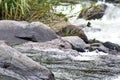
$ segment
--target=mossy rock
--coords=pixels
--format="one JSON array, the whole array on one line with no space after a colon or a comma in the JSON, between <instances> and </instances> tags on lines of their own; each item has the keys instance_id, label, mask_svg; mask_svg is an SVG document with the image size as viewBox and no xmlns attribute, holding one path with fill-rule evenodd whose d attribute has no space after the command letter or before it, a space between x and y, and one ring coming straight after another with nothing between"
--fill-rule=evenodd
<instances>
[{"instance_id":1,"label":"mossy rock","mask_svg":"<svg viewBox=\"0 0 120 80\"><path fill-rule=\"evenodd\" d=\"M87 20L95 19L99 19L103 17L104 14L107 7L107 5L103 4L99 5L90 6L89 8L82 9L81 13L79 14L78 18L83 18Z\"/></svg>"},{"instance_id":2,"label":"mossy rock","mask_svg":"<svg viewBox=\"0 0 120 80\"><path fill-rule=\"evenodd\" d=\"M82 39L87 43L88 43L88 39L84 32L85 31L83 31L81 26L70 25L66 26L65 28L63 28L58 32L57 33L58 35L63 36L78 36Z\"/></svg>"}]
</instances>

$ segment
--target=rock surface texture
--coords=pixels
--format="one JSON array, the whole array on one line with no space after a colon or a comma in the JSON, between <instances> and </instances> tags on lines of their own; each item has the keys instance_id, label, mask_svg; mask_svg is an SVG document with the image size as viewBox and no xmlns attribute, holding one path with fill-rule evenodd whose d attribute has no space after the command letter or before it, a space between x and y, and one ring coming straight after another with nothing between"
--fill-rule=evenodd
<instances>
[{"instance_id":1,"label":"rock surface texture","mask_svg":"<svg viewBox=\"0 0 120 80\"><path fill-rule=\"evenodd\" d=\"M62 39L67 41L72 45L73 49L78 51L81 52L85 52L85 50L88 46L82 39L77 36L69 36L71 37L67 36L69 37L62 37Z\"/></svg>"},{"instance_id":2,"label":"rock surface texture","mask_svg":"<svg viewBox=\"0 0 120 80\"><path fill-rule=\"evenodd\" d=\"M54 31L52 31L49 27L42 23L38 22L34 22L30 23L22 21L18 22L18 21L5 20L1 20L0 23L0 40L5 40L11 43L12 44L19 44L27 41L42 42L51 40L57 38L57 36Z\"/></svg>"},{"instance_id":3,"label":"rock surface texture","mask_svg":"<svg viewBox=\"0 0 120 80\"><path fill-rule=\"evenodd\" d=\"M12 77L18 80L54 80L54 76L51 71L49 71L46 67L42 66L38 63L34 61L25 55L24 55L15 49L9 46L2 43L0 43L0 74Z\"/></svg>"}]
</instances>

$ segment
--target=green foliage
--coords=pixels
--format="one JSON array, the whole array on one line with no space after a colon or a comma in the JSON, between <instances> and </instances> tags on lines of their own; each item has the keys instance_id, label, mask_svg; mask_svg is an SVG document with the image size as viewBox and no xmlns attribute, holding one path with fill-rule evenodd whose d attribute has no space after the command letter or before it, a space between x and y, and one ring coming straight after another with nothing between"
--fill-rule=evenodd
<instances>
[{"instance_id":1,"label":"green foliage","mask_svg":"<svg viewBox=\"0 0 120 80\"><path fill-rule=\"evenodd\" d=\"M17 19L15 20L22 19L24 17L25 13L29 11L29 6L27 2L25 1L27 0L2 0L2 6L1 4L2 8L2 13L1 11L2 17L1 15L2 19Z\"/></svg>"},{"instance_id":2,"label":"green foliage","mask_svg":"<svg viewBox=\"0 0 120 80\"><path fill-rule=\"evenodd\" d=\"M62 17L60 16L64 17L62 16L66 17L62 14L57 14L57 15L53 13L53 8L51 7L61 5L60 3L64 1L62 0L2 0L2 4L1 7L2 5L1 9L2 9L0 13L1 14L0 19L8 19L15 20L19 20L34 21L32 20L36 21L34 20L39 21L37 20L41 21L45 22L43 21L47 19L47 18L51 18L52 20L52 16L55 16L53 15L57 16Z\"/></svg>"}]
</instances>

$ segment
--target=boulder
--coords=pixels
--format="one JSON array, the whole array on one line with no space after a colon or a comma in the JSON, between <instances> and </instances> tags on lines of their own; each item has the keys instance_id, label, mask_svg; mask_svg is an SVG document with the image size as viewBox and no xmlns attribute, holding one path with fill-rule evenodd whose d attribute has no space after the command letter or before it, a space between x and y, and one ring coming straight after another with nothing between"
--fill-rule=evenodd
<instances>
[{"instance_id":1,"label":"boulder","mask_svg":"<svg viewBox=\"0 0 120 80\"><path fill-rule=\"evenodd\" d=\"M0 45L0 76L1 74L3 75L12 77L12 80L55 80L54 77L54 76L51 71L46 68L47 67L42 66L38 63L34 61L25 55L24 55L15 49L1 42ZM4 79L7 80L7 78ZM8 80L10 80L9 78Z\"/></svg>"},{"instance_id":2,"label":"boulder","mask_svg":"<svg viewBox=\"0 0 120 80\"><path fill-rule=\"evenodd\" d=\"M107 7L107 5L103 4L99 5L90 6L89 8L82 9L82 10L79 15L78 18L83 18L87 20L95 19L99 19L103 17L104 14Z\"/></svg>"},{"instance_id":3,"label":"boulder","mask_svg":"<svg viewBox=\"0 0 120 80\"><path fill-rule=\"evenodd\" d=\"M62 37L62 39L67 41L74 47L72 48L80 52L85 52L85 48L89 46L82 40L82 39L77 36L70 36L66 37Z\"/></svg>"},{"instance_id":4,"label":"boulder","mask_svg":"<svg viewBox=\"0 0 120 80\"><path fill-rule=\"evenodd\" d=\"M58 32L57 33L58 35L63 36L78 36L82 39L87 43L88 43L88 39L83 30L81 29L84 27L73 25L69 25L67 26L64 28L63 28Z\"/></svg>"},{"instance_id":5,"label":"boulder","mask_svg":"<svg viewBox=\"0 0 120 80\"><path fill-rule=\"evenodd\" d=\"M119 45L108 41L108 42L103 43L103 45L109 49L109 53L114 54L120 53L120 46Z\"/></svg>"},{"instance_id":6,"label":"boulder","mask_svg":"<svg viewBox=\"0 0 120 80\"><path fill-rule=\"evenodd\" d=\"M0 40L5 40L11 43L12 44L18 44L23 43L28 41L41 42L47 41L57 38L57 37L56 33L49 28L49 27L42 23L38 22L34 22L30 23L23 21L19 21L5 20L1 20L0 23Z\"/></svg>"}]
</instances>

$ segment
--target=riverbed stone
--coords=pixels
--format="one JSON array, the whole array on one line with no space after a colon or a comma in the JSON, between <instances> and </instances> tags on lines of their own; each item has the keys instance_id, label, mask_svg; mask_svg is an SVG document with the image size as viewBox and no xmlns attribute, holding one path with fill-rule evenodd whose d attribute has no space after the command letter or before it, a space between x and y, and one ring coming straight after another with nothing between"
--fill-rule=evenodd
<instances>
[{"instance_id":1,"label":"riverbed stone","mask_svg":"<svg viewBox=\"0 0 120 80\"><path fill-rule=\"evenodd\" d=\"M54 80L54 76L51 71L47 69L47 68L32 60L32 59L21 53L15 49L9 46L2 43L1 45L0 43L0 74L8 76L12 76L10 77L20 80ZM9 78L8 80L10 80Z\"/></svg>"},{"instance_id":2,"label":"riverbed stone","mask_svg":"<svg viewBox=\"0 0 120 80\"><path fill-rule=\"evenodd\" d=\"M107 5L103 4L99 4L101 5L96 5L88 7L89 8L82 9L82 10L79 15L78 18L83 18L87 20L95 19L99 19L103 17L104 14L107 7Z\"/></svg>"},{"instance_id":3,"label":"riverbed stone","mask_svg":"<svg viewBox=\"0 0 120 80\"><path fill-rule=\"evenodd\" d=\"M42 42L51 40L57 38L57 36L55 32L50 29L51 28L46 25L40 22L35 22L29 23L24 21L20 21L6 20L1 20L0 23L0 40L5 40L11 43L12 44L18 44L23 43L29 41L38 42Z\"/></svg>"}]
</instances>

